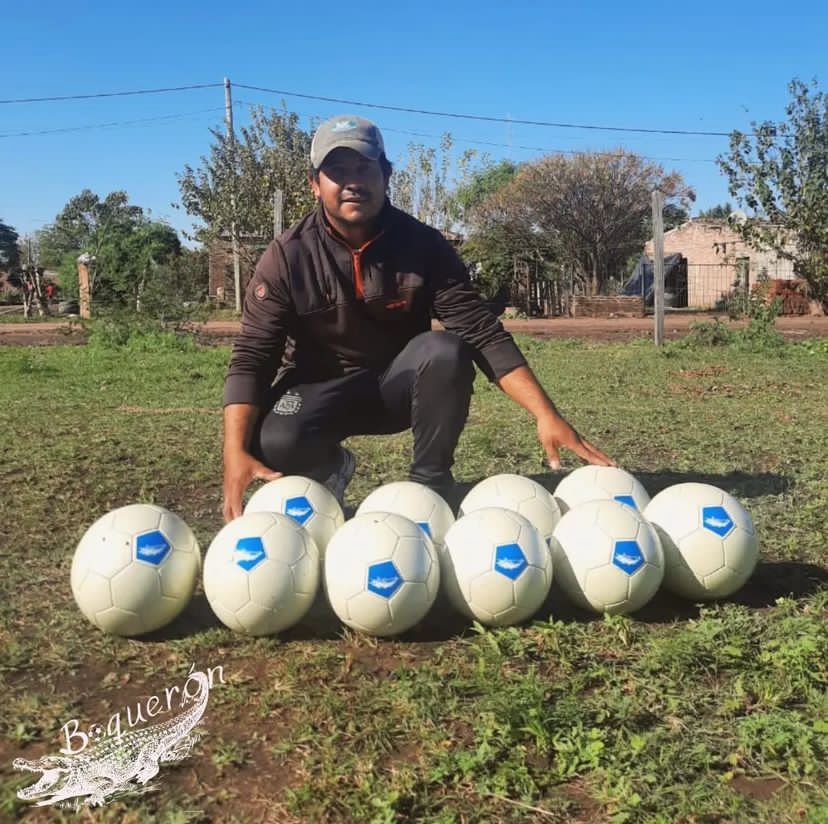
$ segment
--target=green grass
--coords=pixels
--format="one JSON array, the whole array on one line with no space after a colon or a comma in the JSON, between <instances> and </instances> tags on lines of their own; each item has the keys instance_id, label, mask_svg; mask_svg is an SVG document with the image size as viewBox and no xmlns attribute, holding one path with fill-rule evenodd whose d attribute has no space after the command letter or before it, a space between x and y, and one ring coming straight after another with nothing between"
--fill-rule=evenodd
<instances>
[{"instance_id":1,"label":"green grass","mask_svg":"<svg viewBox=\"0 0 828 824\"><path fill-rule=\"evenodd\" d=\"M437 612L402 639L378 641L308 622L278 638L246 639L217 626L201 594L170 629L144 641L107 638L88 625L72 603L68 582L72 551L88 524L108 510L134 501L155 501L183 515L205 549L221 524L220 396L228 349L199 348L167 335L148 332L119 347L0 348L0 501L0 690L5 697L0 733L0 819L74 820L73 814L27 808L14 793L31 780L10 768L11 759L58 752L61 725L73 717L89 725L185 679L190 665L223 666L227 683L214 689L202 725L205 736L182 765L162 768L155 793L115 801L87 815L93 821L622 822L828 822L828 571L826 559L828 420L828 352L822 344L699 347L589 344L522 339L527 356L563 411L580 430L639 477L652 494L673 483L694 479L719 485L745 502L761 534L763 561L749 585L730 602L702 608L660 596L631 619L588 617L551 598L530 626L488 632ZM479 379L454 469L463 487L497 471L526 473L553 489L560 475L544 474L532 422L495 389ZM412 440L402 436L351 439L360 466L347 498L356 505L375 485L404 477Z\"/></svg>"}]
</instances>

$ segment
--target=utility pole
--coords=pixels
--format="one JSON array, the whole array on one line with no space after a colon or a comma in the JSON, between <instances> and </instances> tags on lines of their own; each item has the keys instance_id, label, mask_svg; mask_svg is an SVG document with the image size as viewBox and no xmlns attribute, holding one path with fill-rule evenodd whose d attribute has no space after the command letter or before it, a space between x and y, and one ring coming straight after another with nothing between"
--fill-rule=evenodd
<instances>
[{"instance_id":1,"label":"utility pole","mask_svg":"<svg viewBox=\"0 0 828 824\"><path fill-rule=\"evenodd\" d=\"M656 347L663 345L664 339L664 243L663 216L664 194L658 190L654 190L652 194L652 213L654 257L654 301L655 323L654 338Z\"/></svg>"},{"instance_id":2,"label":"utility pole","mask_svg":"<svg viewBox=\"0 0 828 824\"><path fill-rule=\"evenodd\" d=\"M236 213L235 182L231 190L231 210L232 214L231 225L231 238L234 274L235 310L241 313L241 289L240 270L239 247L235 217ZM230 78L224 77L225 99L225 118L227 133L230 143L232 155L234 173L235 175L235 142Z\"/></svg>"},{"instance_id":3,"label":"utility pole","mask_svg":"<svg viewBox=\"0 0 828 824\"><path fill-rule=\"evenodd\" d=\"M274 191L274 218L273 235L274 239L281 235L283 228L283 191L279 188Z\"/></svg>"}]
</instances>

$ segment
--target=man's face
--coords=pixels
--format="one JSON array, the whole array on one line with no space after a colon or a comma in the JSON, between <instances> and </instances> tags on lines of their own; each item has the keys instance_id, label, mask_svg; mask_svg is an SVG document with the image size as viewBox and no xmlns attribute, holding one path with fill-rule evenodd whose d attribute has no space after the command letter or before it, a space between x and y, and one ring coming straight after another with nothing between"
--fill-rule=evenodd
<instances>
[{"instance_id":1,"label":"man's face","mask_svg":"<svg viewBox=\"0 0 828 824\"><path fill-rule=\"evenodd\" d=\"M378 216L384 204L386 183L378 160L370 160L354 150L347 148L337 148L327 155L319 171L318 180L310 180L314 193L323 205L329 218L335 223L354 226L370 223Z\"/></svg>"}]
</instances>

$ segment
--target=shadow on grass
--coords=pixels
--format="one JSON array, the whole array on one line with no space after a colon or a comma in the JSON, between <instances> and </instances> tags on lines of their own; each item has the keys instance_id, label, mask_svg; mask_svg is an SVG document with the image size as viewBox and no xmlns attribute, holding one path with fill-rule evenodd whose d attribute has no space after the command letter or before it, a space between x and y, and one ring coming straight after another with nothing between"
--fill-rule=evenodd
<instances>
[{"instance_id":1,"label":"shadow on grass","mask_svg":"<svg viewBox=\"0 0 828 824\"><path fill-rule=\"evenodd\" d=\"M804 562L788 561L761 561L749 581L737 592L722 601L709 603L733 603L756 609L772 607L779 598L788 597L796 599L806 597L828 588L828 569ZM700 614L701 604L687 601L661 588L648 604L630 616L633 620L650 624L659 624L698 618ZM535 617L548 616L566 622L587 622L601 619L600 615L591 613L574 606L553 586L549 596Z\"/></svg>"},{"instance_id":2,"label":"shadow on grass","mask_svg":"<svg viewBox=\"0 0 828 824\"><path fill-rule=\"evenodd\" d=\"M759 563L754 574L743 588L725 601L757 609L772 607L780 597L804 598L828 587L828 569L804 562L767 560ZM461 637L471 632L472 620L457 613L450 605L441 591L436 602L423 620L413 628L392 640L411 643L440 643ZM206 631L224 627L211 609L204 594L199 591L186 609L174 622L160 630L142 637L144 641L157 642L195 638ZM343 638L344 627L320 592L310 609L299 623L279 634L281 641L334 641ZM699 618L700 605L680 598L661 589L645 607L630 616L633 620L651 624L661 624ZM600 615L586 611L571 604L554 585L545 601L535 614L534 620L554 619L569 623L584 623L603 620Z\"/></svg>"},{"instance_id":3,"label":"shadow on grass","mask_svg":"<svg viewBox=\"0 0 828 824\"><path fill-rule=\"evenodd\" d=\"M183 612L170 624L154 632L141 636L141 640L152 642L160 642L192 638L208 630L220 628L224 626L211 609L204 593L199 591L193 597Z\"/></svg>"}]
</instances>

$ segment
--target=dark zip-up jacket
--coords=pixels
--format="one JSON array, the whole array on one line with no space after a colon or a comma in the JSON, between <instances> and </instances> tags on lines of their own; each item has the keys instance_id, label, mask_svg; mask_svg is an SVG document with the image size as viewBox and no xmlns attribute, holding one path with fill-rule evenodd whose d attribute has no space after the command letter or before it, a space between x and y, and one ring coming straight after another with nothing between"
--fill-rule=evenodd
<instances>
[{"instance_id":1,"label":"dark zip-up jacket","mask_svg":"<svg viewBox=\"0 0 828 824\"><path fill-rule=\"evenodd\" d=\"M373 240L354 250L330 228L320 207L271 243L260 260L246 291L240 332L235 342L225 382L224 405L235 403L260 404L278 371L296 368L302 382L325 381L366 367L381 373L413 337L431 329L431 315L473 347L476 362L491 381L526 363L514 340L473 289L464 263L440 233L387 203L380 216L380 230Z\"/></svg>"}]
</instances>

